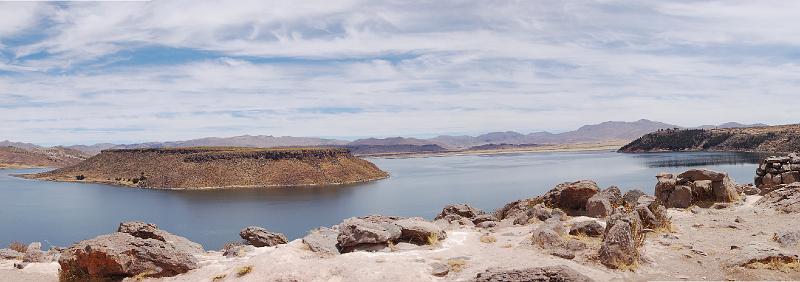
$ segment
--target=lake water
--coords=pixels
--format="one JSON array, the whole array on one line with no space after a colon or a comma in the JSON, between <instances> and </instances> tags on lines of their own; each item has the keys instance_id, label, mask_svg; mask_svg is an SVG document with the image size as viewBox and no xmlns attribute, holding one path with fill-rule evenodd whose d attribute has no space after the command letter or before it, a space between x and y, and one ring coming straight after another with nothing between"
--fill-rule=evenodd
<instances>
[{"instance_id":1,"label":"lake water","mask_svg":"<svg viewBox=\"0 0 800 282\"><path fill-rule=\"evenodd\" d=\"M369 159L392 175L389 179L364 184L345 186L191 191L170 191L135 189L95 184L50 182L19 179L9 175L43 170L0 170L0 243L3 247L12 241L42 241L44 245L65 246L77 241L113 232L120 221L137 220L156 223L163 229L202 244L208 249L219 249L226 242L239 240L238 231L247 225L255 225L286 234L291 239L301 237L312 228L337 224L347 217L374 214L433 217L447 204L466 203L490 211L514 200L542 194L560 182L593 179L603 188L614 184L624 191L636 188L652 194L656 180L654 176L660 171L681 172L691 167L727 171L738 183L751 183L760 155L740 153L670 153L620 154L612 152L582 152L578 153L536 153L483 156L479 155L397 159Z\"/></svg>"}]
</instances>

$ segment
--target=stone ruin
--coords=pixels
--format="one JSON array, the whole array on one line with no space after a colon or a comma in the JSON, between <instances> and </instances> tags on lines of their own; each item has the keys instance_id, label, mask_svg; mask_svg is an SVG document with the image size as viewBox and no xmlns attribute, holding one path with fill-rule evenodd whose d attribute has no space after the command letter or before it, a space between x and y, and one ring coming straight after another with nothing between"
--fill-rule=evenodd
<instances>
[{"instance_id":1,"label":"stone ruin","mask_svg":"<svg viewBox=\"0 0 800 282\"><path fill-rule=\"evenodd\" d=\"M786 156L772 156L762 160L756 171L756 176L754 180L755 186L763 191L769 191L777 189L788 184L800 181L800 157L795 152Z\"/></svg>"},{"instance_id":2,"label":"stone ruin","mask_svg":"<svg viewBox=\"0 0 800 282\"><path fill-rule=\"evenodd\" d=\"M719 202L733 202L739 199L737 184L724 172L718 172L702 169L692 169L675 176L669 173L661 173L657 175L658 182L655 188L655 196L669 208L687 208L693 205L703 206Z\"/></svg>"}]
</instances>

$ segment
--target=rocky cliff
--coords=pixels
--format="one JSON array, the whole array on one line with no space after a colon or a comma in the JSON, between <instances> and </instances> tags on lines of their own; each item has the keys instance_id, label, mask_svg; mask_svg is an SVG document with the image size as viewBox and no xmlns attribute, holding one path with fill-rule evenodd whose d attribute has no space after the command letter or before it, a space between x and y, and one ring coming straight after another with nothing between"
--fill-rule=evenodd
<instances>
[{"instance_id":1,"label":"rocky cliff","mask_svg":"<svg viewBox=\"0 0 800 282\"><path fill-rule=\"evenodd\" d=\"M619 151L628 153L643 152L674 151L725 151L770 152L792 152L800 150L800 125L784 125L780 126L771 126L740 128L696 129L673 129L661 130L647 134L632 142L622 147Z\"/></svg>"},{"instance_id":2,"label":"rocky cliff","mask_svg":"<svg viewBox=\"0 0 800 282\"><path fill-rule=\"evenodd\" d=\"M182 188L186 189L199 188L249 187L318 185L339 184L361 182L385 178L387 174L368 161L355 157L346 149L322 148L261 149L251 148L196 147L191 148L106 150L78 164L48 172L25 176L29 178L64 181L82 181L151 188Z\"/></svg>"}]
</instances>

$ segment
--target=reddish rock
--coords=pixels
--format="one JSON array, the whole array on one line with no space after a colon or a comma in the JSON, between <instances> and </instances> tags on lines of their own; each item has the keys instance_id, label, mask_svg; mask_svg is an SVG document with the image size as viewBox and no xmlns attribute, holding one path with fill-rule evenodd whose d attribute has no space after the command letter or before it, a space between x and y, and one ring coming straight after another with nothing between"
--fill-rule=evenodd
<instances>
[{"instance_id":1,"label":"reddish rock","mask_svg":"<svg viewBox=\"0 0 800 282\"><path fill-rule=\"evenodd\" d=\"M548 192L543 197L543 202L549 207L554 208L558 208L570 215L585 215L587 200L599 192L599 188L595 182L590 180L581 180L581 181L569 183L569 182L560 184Z\"/></svg>"}]
</instances>

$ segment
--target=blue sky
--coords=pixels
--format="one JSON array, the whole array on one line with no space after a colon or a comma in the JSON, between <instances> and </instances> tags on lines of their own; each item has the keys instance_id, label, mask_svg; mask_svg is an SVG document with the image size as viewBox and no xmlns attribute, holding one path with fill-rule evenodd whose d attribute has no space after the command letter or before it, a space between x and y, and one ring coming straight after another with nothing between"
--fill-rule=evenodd
<instances>
[{"instance_id":1,"label":"blue sky","mask_svg":"<svg viewBox=\"0 0 800 282\"><path fill-rule=\"evenodd\" d=\"M800 92L800 1L300 1L237 1L233 2L176 0L143 2L0 2L0 139L47 144L154 141L249 134L340 137L383 136L430 136L438 134L473 134L502 130L559 132L602 121L650 119L687 126L732 121L776 124L797 123L794 102Z\"/></svg>"}]
</instances>

